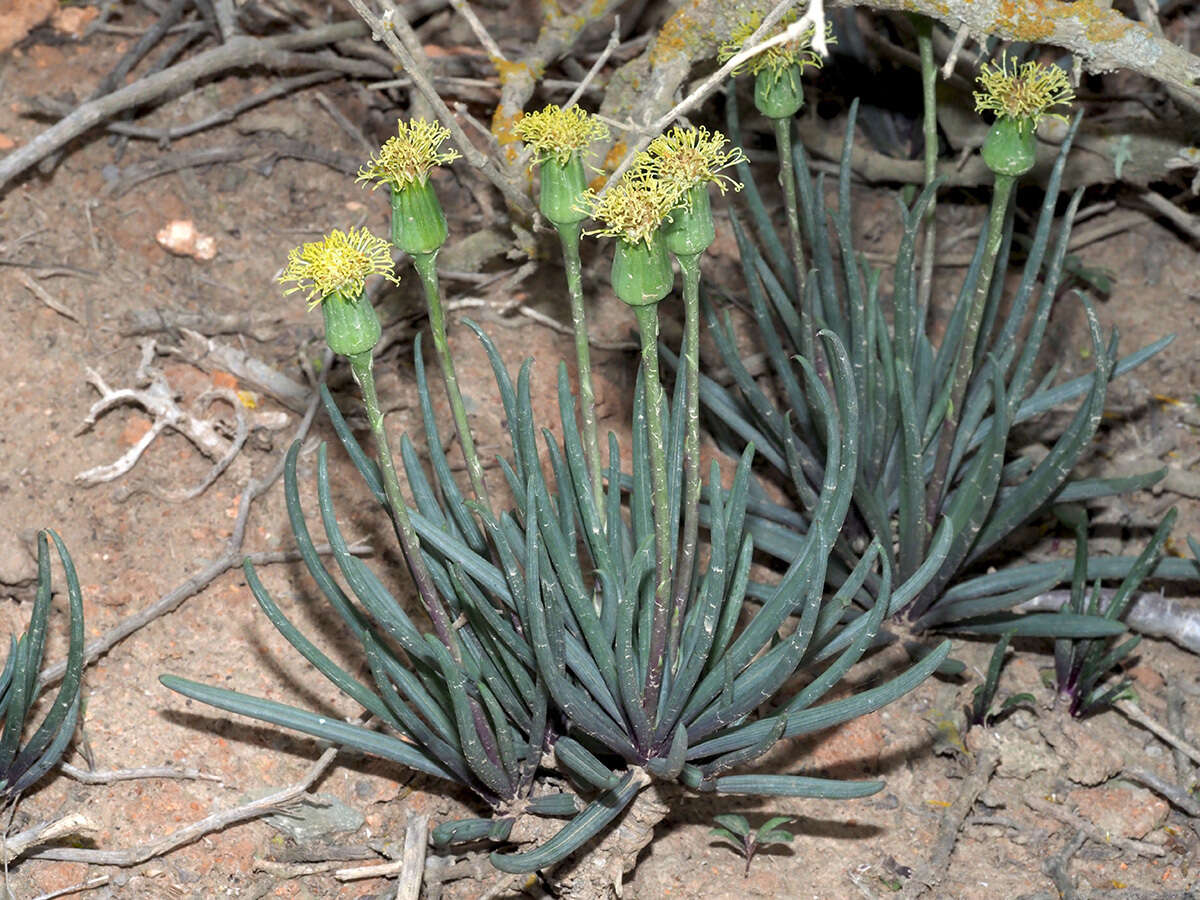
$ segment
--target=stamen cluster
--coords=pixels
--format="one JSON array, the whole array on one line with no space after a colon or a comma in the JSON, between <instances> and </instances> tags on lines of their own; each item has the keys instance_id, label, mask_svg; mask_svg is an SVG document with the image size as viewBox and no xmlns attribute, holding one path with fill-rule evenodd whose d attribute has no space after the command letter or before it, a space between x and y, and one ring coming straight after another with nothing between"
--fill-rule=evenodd
<instances>
[{"instance_id":1,"label":"stamen cluster","mask_svg":"<svg viewBox=\"0 0 1200 900\"><path fill-rule=\"evenodd\" d=\"M399 280L394 276L390 242L373 235L369 230L350 227L348 233L335 229L320 241L306 243L290 251L287 264L277 280L281 283L297 282L284 291L285 295L304 290L311 309L330 295L336 293L352 296L362 294L367 276L379 275L396 284Z\"/></svg>"}]
</instances>

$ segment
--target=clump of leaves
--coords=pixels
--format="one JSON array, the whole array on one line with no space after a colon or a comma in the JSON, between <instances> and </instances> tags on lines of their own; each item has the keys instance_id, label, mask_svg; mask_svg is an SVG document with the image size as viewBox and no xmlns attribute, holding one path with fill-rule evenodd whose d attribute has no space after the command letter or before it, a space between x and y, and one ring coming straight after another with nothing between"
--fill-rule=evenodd
<instances>
[{"instance_id":1,"label":"clump of leaves","mask_svg":"<svg viewBox=\"0 0 1200 900\"><path fill-rule=\"evenodd\" d=\"M1121 676L1113 684L1109 677L1140 643L1140 635L1129 638L1057 639L1054 646L1055 672L1058 695L1067 701L1069 713L1075 717L1083 717L1109 706L1130 689L1131 681ZM1143 579L1149 575L1162 555L1164 545L1176 517L1176 509L1170 510L1114 591L1103 591L1098 577L1089 596L1088 591L1088 518L1083 508L1073 505L1055 508L1057 516L1075 532L1076 544L1071 594L1068 605L1072 613L1093 616L1118 625Z\"/></svg>"},{"instance_id":2,"label":"clump of leaves","mask_svg":"<svg viewBox=\"0 0 1200 900\"><path fill-rule=\"evenodd\" d=\"M850 164L857 105L851 107L834 208L825 209L824 176L811 177L802 145L794 147L799 219L812 267L805 272L797 263L805 254L785 249L747 165L737 168L758 240L734 218L749 301L777 390L767 394L743 364L731 326L708 307L709 328L734 383L727 388L704 378L701 391L715 433L732 450L748 443L791 484L798 505L793 509L759 502L746 523L760 549L782 560L794 559L800 535L813 524L815 487L823 476L823 418L793 361L797 355L811 360L825 383L830 370L815 336L822 329L836 334L849 351L861 415L853 503L829 568L834 587L849 573L856 550L874 539L891 557L892 569L901 583L929 565L934 570L917 596L888 611L904 614L911 628L1098 638L1115 633L1113 623L1069 611L1020 616L1011 607L1070 577L1069 562L1012 568L966 581L963 576L989 556L1019 527L1054 504L1090 499L1149 486L1162 477L1162 469L1122 479L1069 478L1099 427L1109 381L1163 349L1170 336L1121 359L1115 333L1106 337L1088 299L1080 297L1088 323L1094 371L1053 387L1054 370L1040 379L1034 375L1053 301L1062 281L1071 223L1082 194L1074 194L1055 236L1054 221L1063 171L1078 121L1069 130L1052 170L1019 285L1011 298L1006 295L1009 254L1014 238L1011 174L998 195L940 342L936 343L917 286L917 237L938 184L929 185L904 216L891 296L883 295L880 271L869 266L854 246ZM1040 463L1007 454L1011 428L1081 396L1072 418ZM1134 560L1113 559L1088 572L1124 575ZM877 602L872 577L854 599L865 609ZM1195 577L1189 566L1162 566L1158 576ZM730 102L730 132L739 135L736 103Z\"/></svg>"},{"instance_id":3,"label":"clump of leaves","mask_svg":"<svg viewBox=\"0 0 1200 900\"><path fill-rule=\"evenodd\" d=\"M41 531L37 536L38 564L37 592L29 626L19 639L11 638L7 658L0 679L0 803L7 806L59 762L74 733L79 712L84 650L84 631L82 597L76 572L68 550L54 531ZM69 640L66 668L56 696L42 721L26 741L29 713L44 688L37 680L42 667L48 621L52 600L52 573L47 535L53 541L66 578L69 613Z\"/></svg>"},{"instance_id":4,"label":"clump of leaves","mask_svg":"<svg viewBox=\"0 0 1200 900\"><path fill-rule=\"evenodd\" d=\"M994 647L983 683L974 689L972 703L967 712L968 726L990 727L1018 706L1034 704L1035 698L1033 694L1024 692L1007 696L1001 703L999 709L993 712L992 708L996 695L1006 653L1014 632L1009 630L1001 636Z\"/></svg>"},{"instance_id":5,"label":"clump of leaves","mask_svg":"<svg viewBox=\"0 0 1200 900\"><path fill-rule=\"evenodd\" d=\"M249 565L244 571L255 597L279 630L320 672L380 721L386 732L167 675L164 684L193 698L379 756L467 786L492 807L492 818L442 824L433 832L435 843L508 838L517 816L526 812L570 818L563 827L527 852L492 853L492 864L507 872L530 872L556 864L585 845L656 783L676 783L696 791L848 799L875 793L882 782L843 782L807 774L732 774L782 740L840 723L883 706L915 687L946 658L948 642L891 680L857 694L817 705L872 644L885 610L918 592L929 569L899 585L893 602L891 567L877 542L855 556L841 590L826 598L826 567L851 501L858 449L860 405L846 349L831 335L822 350L831 367L828 388L805 360L800 363L824 426L823 478L815 497L815 517L780 583L758 589L762 604L749 616L742 614L756 542L746 527L753 448L746 449L727 493L715 462L710 469L706 522L711 552L698 553L701 496L698 425L699 260L712 238L711 222L692 221L686 233L659 229L707 214L707 176L685 182L642 167L596 205L604 232L617 236L612 279L615 292L635 309L642 339L642 363L634 401L632 472L623 474L616 437L609 436L607 479L596 478L564 364L557 370L561 441L534 423L530 360L514 381L491 341L476 329L491 362L512 447L499 462L515 506L498 513L482 488L468 502L450 472L418 341L415 346L415 371L433 480L406 436L398 448L413 504L403 496L371 369L378 332L359 277L326 284L325 319L352 338L343 349L362 392L375 449L374 459L359 446L327 391L322 396L338 437L392 524L433 632L425 635L366 564L351 554L337 521L324 446L317 453L317 492L322 524L347 591L336 582L314 547L299 500L296 446L285 464L285 491L292 528L309 572L363 648L373 684L365 684L321 652L285 618ZM675 283L668 252L685 265L685 369L669 402L658 375L658 307ZM870 614L847 626L841 614L869 576L882 600ZM582 798L544 791L537 776L547 750ZM798 694L784 691L798 671L832 659ZM713 175L735 156L700 154ZM466 424L452 399L455 423L470 465ZM656 819L635 817L647 843ZM353 271L371 275L369 260L361 259ZM443 364L447 389L456 380ZM700 148L683 139L674 149Z\"/></svg>"},{"instance_id":6,"label":"clump of leaves","mask_svg":"<svg viewBox=\"0 0 1200 900\"><path fill-rule=\"evenodd\" d=\"M767 819L757 830L752 830L746 818L739 814L722 814L714 816L713 821L719 826L710 830L710 835L727 842L743 855L746 861L744 876L748 877L752 860L759 850L766 847L787 844L793 840L795 835L781 827L794 821L794 817L778 816Z\"/></svg>"}]
</instances>

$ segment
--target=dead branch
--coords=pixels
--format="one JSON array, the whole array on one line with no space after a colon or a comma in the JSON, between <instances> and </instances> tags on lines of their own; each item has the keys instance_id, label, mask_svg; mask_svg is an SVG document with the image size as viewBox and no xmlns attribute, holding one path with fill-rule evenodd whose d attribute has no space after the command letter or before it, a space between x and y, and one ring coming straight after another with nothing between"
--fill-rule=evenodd
<instances>
[{"instance_id":1,"label":"dead branch","mask_svg":"<svg viewBox=\"0 0 1200 900\"><path fill-rule=\"evenodd\" d=\"M1139 592L1134 594L1123 620L1131 629L1149 636L1168 639L1179 646L1194 653L1200 653L1200 612L1193 604L1152 592ZM1040 594L1020 605L1015 609L1022 612L1045 611L1056 611L1069 601L1071 591L1063 589ZM1114 594L1114 589L1106 588L1101 590L1101 608L1105 607Z\"/></svg>"},{"instance_id":2,"label":"dead branch","mask_svg":"<svg viewBox=\"0 0 1200 900\"><path fill-rule=\"evenodd\" d=\"M94 785L112 784L119 781L153 779L196 780L209 781L224 785L224 781L219 776L191 768L180 768L169 766L157 766L101 771L95 771L78 768L63 761L59 766L59 770L70 778L83 784Z\"/></svg>"},{"instance_id":3,"label":"dead branch","mask_svg":"<svg viewBox=\"0 0 1200 900\"><path fill-rule=\"evenodd\" d=\"M324 751L299 781L258 800L227 810L218 812L169 834L135 847L122 850L105 850L64 847L48 848L28 854L28 858L34 858L126 867L136 865L190 843L208 834L279 810L300 799L330 766L338 751L338 747L330 747Z\"/></svg>"},{"instance_id":4,"label":"dead branch","mask_svg":"<svg viewBox=\"0 0 1200 900\"><path fill-rule=\"evenodd\" d=\"M1026 805L1034 811L1050 817L1062 823L1082 831L1090 838L1100 844L1111 844L1124 851L1148 857L1160 857L1166 855L1166 851L1163 847L1143 841L1115 836L1103 830L1085 818L1060 806L1032 795L1027 795L1023 798Z\"/></svg>"},{"instance_id":5,"label":"dead branch","mask_svg":"<svg viewBox=\"0 0 1200 900\"><path fill-rule=\"evenodd\" d=\"M182 87L229 70L256 66L272 69L331 69L361 76L378 76L382 68L376 63L345 59L332 54L295 52L362 35L365 29L360 21L348 21L265 39L235 36L222 46L209 50L81 106L26 144L0 159L0 189L30 167L85 132L123 111L158 100Z\"/></svg>"},{"instance_id":6,"label":"dead branch","mask_svg":"<svg viewBox=\"0 0 1200 900\"><path fill-rule=\"evenodd\" d=\"M945 875L960 829L979 796L987 786L999 762L999 754L989 746L978 755L974 769L963 782L958 795L942 817L935 843L928 862L913 876L904 893L905 900L914 900L939 883Z\"/></svg>"},{"instance_id":7,"label":"dead branch","mask_svg":"<svg viewBox=\"0 0 1200 900\"><path fill-rule=\"evenodd\" d=\"M437 92L418 58L420 51L419 45L414 50L401 41L398 32L411 32L411 28L390 3L385 1L386 12L381 17L369 8L363 0L349 0L350 4L369 27L373 38L382 42L400 61L402 66L422 96L429 102L442 125L450 131L456 147L471 166L477 169L494 185L499 189L513 209L526 216L532 215L533 203L522 182L501 168L496 160L478 150L468 138L451 110Z\"/></svg>"}]
</instances>

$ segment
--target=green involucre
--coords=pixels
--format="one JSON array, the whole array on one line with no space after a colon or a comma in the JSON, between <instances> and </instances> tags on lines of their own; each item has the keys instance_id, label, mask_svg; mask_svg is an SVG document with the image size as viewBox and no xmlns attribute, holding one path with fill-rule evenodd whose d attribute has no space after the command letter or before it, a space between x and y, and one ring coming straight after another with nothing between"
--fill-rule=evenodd
<instances>
[{"instance_id":1,"label":"green involucre","mask_svg":"<svg viewBox=\"0 0 1200 900\"><path fill-rule=\"evenodd\" d=\"M442 207L431 182L426 179L415 181L402 188L391 187L392 211L392 242L396 247L413 256L430 253L440 248L448 237L448 228Z\"/></svg>"},{"instance_id":2,"label":"green involucre","mask_svg":"<svg viewBox=\"0 0 1200 900\"><path fill-rule=\"evenodd\" d=\"M1035 129L1024 120L1005 117L997 119L988 132L981 150L982 159L995 175L1016 177L1026 174L1032 169L1036 161L1036 142Z\"/></svg>"},{"instance_id":3,"label":"green involucre","mask_svg":"<svg viewBox=\"0 0 1200 900\"><path fill-rule=\"evenodd\" d=\"M689 188L684 195L684 202L672 212L671 218L662 228L666 249L677 256L704 253L715 239L715 226L713 221L707 183L702 183Z\"/></svg>"},{"instance_id":4,"label":"green involucre","mask_svg":"<svg viewBox=\"0 0 1200 900\"><path fill-rule=\"evenodd\" d=\"M664 240L660 232L656 232L646 240L633 242L619 238L615 244L611 276L613 290L622 301L634 307L657 304L671 292L674 279Z\"/></svg>"},{"instance_id":5,"label":"green involucre","mask_svg":"<svg viewBox=\"0 0 1200 900\"><path fill-rule=\"evenodd\" d=\"M350 357L373 350L381 338L381 324L371 303L362 292L355 294L335 292L326 296L321 304L325 325L326 341L331 350L340 355Z\"/></svg>"},{"instance_id":6,"label":"green involucre","mask_svg":"<svg viewBox=\"0 0 1200 900\"><path fill-rule=\"evenodd\" d=\"M791 118L803 107L804 99L801 66L792 66L781 71L764 69L755 76L754 103L760 114L772 119Z\"/></svg>"},{"instance_id":7,"label":"green involucre","mask_svg":"<svg viewBox=\"0 0 1200 900\"><path fill-rule=\"evenodd\" d=\"M565 164L560 164L553 155L543 160L540 167L539 210L555 226L573 225L587 218L588 214L582 203L587 190L587 180L582 161L578 153L572 153Z\"/></svg>"}]
</instances>

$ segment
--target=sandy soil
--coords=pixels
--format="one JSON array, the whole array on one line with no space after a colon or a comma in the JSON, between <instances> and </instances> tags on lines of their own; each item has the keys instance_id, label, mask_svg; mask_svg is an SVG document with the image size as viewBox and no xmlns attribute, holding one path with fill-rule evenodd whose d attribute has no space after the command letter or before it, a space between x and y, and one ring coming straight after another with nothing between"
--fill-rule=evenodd
<instances>
[{"instance_id":1,"label":"sandy soil","mask_svg":"<svg viewBox=\"0 0 1200 900\"><path fill-rule=\"evenodd\" d=\"M395 114L386 99L337 80L277 99L236 122L160 148L148 141L113 147L101 132L76 142L51 174L26 176L0 198L0 375L5 409L0 430L0 534L18 571L35 530L52 525L72 549L84 586L88 637L96 638L181 584L224 550L245 484L276 466L300 415L222 369L187 363L177 330L134 335L137 315L194 313L197 330L304 383L303 365L321 356L320 323L298 299L283 300L272 280L290 248L335 226L363 224L386 234L386 203L324 165L287 159L265 164L267 149L241 162L181 170L124 188L137 163L175 152L287 137L361 157L364 145L339 127L317 100L318 91L373 143L385 137ZM1052 707L1038 670L1052 664L1046 645L1021 644L1006 669L1000 695L1030 690L1039 702L957 750L941 726L966 704L989 651L987 644L961 642L955 651L974 671L969 680L933 680L884 710L771 755L770 769L886 778L885 792L857 803L691 799L676 808L626 884L627 897L888 897L928 860L943 815L984 753L997 752L1000 765L959 837L937 897L1057 896L1045 866L1073 840L1084 819L1097 829L1068 865L1083 897L1182 897L1196 887L1193 822L1154 795L1116 776L1129 763L1175 779L1170 750L1114 712L1077 724ZM145 780L86 786L55 773L21 801L14 828L82 810L98 828L83 845L111 851L139 847L218 810L299 779L323 749L316 742L193 704L158 685L165 671L347 717L359 711L306 665L265 620L236 568L120 644L86 670L84 719L69 762L102 770L170 764L212 772L220 781ZM315 788L348 830L322 830L299 841L263 820L234 826L155 859L123 867L28 858L9 869L11 895L31 898L107 875L94 897L390 897L386 879L341 883L318 864L341 858L336 867L386 861L414 812L442 821L472 810L469 797L375 760L344 753ZM1176 343L1113 388L1108 419L1089 463L1093 471L1139 472L1163 463L1190 468L1200 455L1197 249L1150 220L1079 251L1081 261L1116 272L1115 288L1099 313L1128 351L1173 330ZM153 364L186 409L211 387L238 389L252 435L232 466L200 497L176 504L137 488L183 489L200 482L212 463L182 436L166 431L126 476L95 487L82 486L76 476L127 453L151 429L151 418L133 406L117 407L80 432L97 392L88 379L92 369L114 388L135 387L142 340L157 342ZM44 125L23 113L35 96L86 95L128 44L130 36L96 33L83 45L42 29L0 58L2 146L26 144ZM500 308L514 297L466 281L449 282L450 298L487 326L511 366L532 355L543 422L551 419L555 361L571 353L568 339L521 316L501 322ZM391 431L413 430L419 422L410 362L413 326L421 327L416 278L407 277L380 307L396 339L379 364ZM259 571L278 603L324 649L354 672L362 659L297 563L281 563ZM1200 731L1196 659L1166 643L1147 641L1132 672L1144 708L1163 721L1167 682L1186 691L1186 727ZM1134 552L1168 506L1181 506L1177 535L1200 534L1200 503L1168 492L1121 499L1105 508L1106 550ZM794 815L795 842L757 858L746 878L740 858L708 836L712 814ZM372 563L401 597L409 585L348 461L332 449L335 485L347 531L379 548ZM498 407L482 351L464 327L452 325L455 353L484 456L502 439ZM203 117L269 83L254 75L199 86L147 118L164 127ZM636 358L621 350L596 352L603 425L623 433ZM460 173L443 173L438 180L451 220L452 244L493 224L477 183ZM253 504L244 547L247 552L291 547L280 484ZM1086 337L1078 310L1067 297L1056 315L1054 339L1064 377L1087 370ZM863 189L856 195L865 250L895 248L891 195ZM602 259L589 271L599 339L629 341L633 320L605 291ZM170 254L156 242L156 232L172 219L189 219L217 245L211 261ZM557 266L549 263L517 289L529 305L565 320ZM29 584L0 585L0 631L23 628L34 592ZM711 272L737 290L732 237L724 229ZM446 883L446 897L480 897L493 875ZM863 685L901 664L884 652L853 675ZM946 203L945 224L979 222L981 208ZM1068 536L1051 532L1035 549L1041 555L1070 554ZM220 400L203 413L230 435L235 410ZM300 474L310 504L316 455L304 452ZM49 657L62 654L62 609ZM940 290L952 290L962 270L945 270ZM320 416L312 434L327 441L333 434ZM35 284L67 313L54 310L26 284ZM347 398L345 372L331 375ZM146 21L137 9L123 23Z\"/></svg>"}]
</instances>

